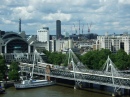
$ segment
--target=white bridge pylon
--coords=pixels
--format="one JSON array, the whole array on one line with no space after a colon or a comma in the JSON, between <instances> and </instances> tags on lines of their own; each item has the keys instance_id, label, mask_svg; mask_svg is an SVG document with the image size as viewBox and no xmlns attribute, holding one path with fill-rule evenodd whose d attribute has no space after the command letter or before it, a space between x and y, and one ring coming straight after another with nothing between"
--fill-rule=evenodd
<instances>
[{"instance_id":1,"label":"white bridge pylon","mask_svg":"<svg viewBox=\"0 0 130 97\"><path fill-rule=\"evenodd\" d=\"M111 60L109 57L109 55L103 67L103 72L109 72L110 73L112 77L112 81L114 88L114 92L117 92L120 88L121 87L116 87L115 83L116 85L115 80L117 80L119 81L118 82L121 86L121 81L119 79L115 79L115 77L121 77L120 73L119 75L119 70L117 69L115 65ZM117 81L116 81L116 82L117 82Z\"/></svg>"},{"instance_id":2,"label":"white bridge pylon","mask_svg":"<svg viewBox=\"0 0 130 97\"><path fill-rule=\"evenodd\" d=\"M75 85L74 88L81 87L82 83L82 81L75 80L78 79L82 79L83 78L82 74L80 74L77 76L76 77L76 72L87 72L88 68L81 62L71 49L69 49L68 54L68 64L71 64L73 68L73 72L75 81Z\"/></svg>"},{"instance_id":3,"label":"white bridge pylon","mask_svg":"<svg viewBox=\"0 0 130 97\"><path fill-rule=\"evenodd\" d=\"M86 72L88 70L87 66L84 65L78 58L71 49L69 49L68 54L68 64L72 64L73 68L74 69L76 69L74 71Z\"/></svg>"}]
</instances>

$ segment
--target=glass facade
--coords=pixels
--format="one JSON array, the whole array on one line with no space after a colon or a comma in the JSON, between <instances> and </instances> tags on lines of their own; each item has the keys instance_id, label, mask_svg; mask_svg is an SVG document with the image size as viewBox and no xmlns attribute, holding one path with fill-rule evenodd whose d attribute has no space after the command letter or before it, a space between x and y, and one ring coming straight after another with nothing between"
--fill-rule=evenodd
<instances>
[{"instance_id":1,"label":"glass facade","mask_svg":"<svg viewBox=\"0 0 130 97\"><path fill-rule=\"evenodd\" d=\"M62 21L58 20L56 22L56 33L57 39L60 39L61 37L61 22Z\"/></svg>"},{"instance_id":2,"label":"glass facade","mask_svg":"<svg viewBox=\"0 0 130 97\"><path fill-rule=\"evenodd\" d=\"M28 53L28 43L25 38L24 40L19 34L12 32L7 32L9 33L5 33L2 37L3 40L5 45L2 47L2 53Z\"/></svg>"},{"instance_id":3,"label":"glass facade","mask_svg":"<svg viewBox=\"0 0 130 97\"><path fill-rule=\"evenodd\" d=\"M28 44L24 41L19 39L15 39L11 41L7 44L7 53L27 53L28 51Z\"/></svg>"}]
</instances>

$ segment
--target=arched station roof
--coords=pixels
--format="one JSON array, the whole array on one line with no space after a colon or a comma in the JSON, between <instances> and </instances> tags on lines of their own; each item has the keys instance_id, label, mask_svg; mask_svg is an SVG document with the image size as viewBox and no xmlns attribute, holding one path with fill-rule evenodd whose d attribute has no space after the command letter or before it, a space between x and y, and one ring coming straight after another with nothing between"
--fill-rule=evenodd
<instances>
[{"instance_id":1,"label":"arched station roof","mask_svg":"<svg viewBox=\"0 0 130 97\"><path fill-rule=\"evenodd\" d=\"M20 40L28 44L29 43L25 40L21 38L11 38L7 41L6 41L5 45L6 45L10 42L14 40Z\"/></svg>"},{"instance_id":2,"label":"arched station roof","mask_svg":"<svg viewBox=\"0 0 130 97\"><path fill-rule=\"evenodd\" d=\"M12 32L8 33L7 33L1 37L3 38L1 39L4 39L16 37L22 38L19 34Z\"/></svg>"}]
</instances>

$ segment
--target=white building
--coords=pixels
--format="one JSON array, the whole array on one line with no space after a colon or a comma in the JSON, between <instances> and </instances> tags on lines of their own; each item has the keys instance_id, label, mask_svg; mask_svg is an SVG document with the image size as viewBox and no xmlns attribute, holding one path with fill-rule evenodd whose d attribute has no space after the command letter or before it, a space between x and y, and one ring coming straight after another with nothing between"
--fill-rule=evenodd
<instances>
[{"instance_id":1,"label":"white building","mask_svg":"<svg viewBox=\"0 0 130 97\"><path fill-rule=\"evenodd\" d=\"M58 51L56 52L61 52L62 50L64 41L62 40L50 40L49 45L49 51L53 52Z\"/></svg>"},{"instance_id":2,"label":"white building","mask_svg":"<svg viewBox=\"0 0 130 97\"><path fill-rule=\"evenodd\" d=\"M81 48L79 49L89 47L93 48L93 45L94 41L90 41L82 42L82 41L78 43L78 48Z\"/></svg>"},{"instance_id":3,"label":"white building","mask_svg":"<svg viewBox=\"0 0 130 97\"><path fill-rule=\"evenodd\" d=\"M66 50L70 49L68 48L73 48L73 41L70 39L66 40L50 40L49 47L49 51L54 52L55 51L60 52Z\"/></svg>"},{"instance_id":4,"label":"white building","mask_svg":"<svg viewBox=\"0 0 130 97\"><path fill-rule=\"evenodd\" d=\"M41 42L49 42L49 29L50 28L46 27L41 28L43 29L37 30L37 40Z\"/></svg>"},{"instance_id":5,"label":"white building","mask_svg":"<svg viewBox=\"0 0 130 97\"><path fill-rule=\"evenodd\" d=\"M49 43L49 51L52 52L56 51L56 45L55 47L56 40L50 40Z\"/></svg>"},{"instance_id":6,"label":"white building","mask_svg":"<svg viewBox=\"0 0 130 97\"><path fill-rule=\"evenodd\" d=\"M96 49L100 49L99 50L103 48L106 49L108 49L113 52L117 52L119 49L123 49L128 55L130 52L130 36L128 34L118 35L107 35L107 34L104 36L97 36L96 47Z\"/></svg>"},{"instance_id":7,"label":"white building","mask_svg":"<svg viewBox=\"0 0 130 97\"><path fill-rule=\"evenodd\" d=\"M73 43L72 39L67 39L69 40L64 40L64 41L63 45L61 49L64 50L66 50L70 48L73 48Z\"/></svg>"}]
</instances>

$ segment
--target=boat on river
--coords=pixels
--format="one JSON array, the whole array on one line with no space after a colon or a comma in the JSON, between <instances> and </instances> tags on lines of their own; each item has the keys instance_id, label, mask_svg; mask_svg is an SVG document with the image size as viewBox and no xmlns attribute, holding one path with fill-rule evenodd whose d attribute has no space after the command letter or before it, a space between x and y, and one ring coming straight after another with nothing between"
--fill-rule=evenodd
<instances>
[{"instance_id":1,"label":"boat on river","mask_svg":"<svg viewBox=\"0 0 130 97\"><path fill-rule=\"evenodd\" d=\"M0 94L1 94L5 93L5 89L0 86Z\"/></svg>"},{"instance_id":2,"label":"boat on river","mask_svg":"<svg viewBox=\"0 0 130 97\"><path fill-rule=\"evenodd\" d=\"M34 79L33 76L34 66L37 64L34 64L38 62L36 62L37 58L36 60L37 56L35 55L37 55L35 50L34 55L34 59L32 71L30 74L31 75L30 78L26 79L28 78L24 79L24 77L21 77L21 82L19 83L14 83L14 85L16 89L20 89L33 88L45 86L53 85L57 82L55 81L51 81L49 76L46 76L45 79L40 80L42 79ZM50 72L50 68L47 66L46 70L49 75Z\"/></svg>"},{"instance_id":3,"label":"boat on river","mask_svg":"<svg viewBox=\"0 0 130 97\"><path fill-rule=\"evenodd\" d=\"M22 80L21 83L15 83L14 85L16 89L22 89L33 88L45 86L53 85L57 82L54 81L42 80L29 79L31 80Z\"/></svg>"}]
</instances>

